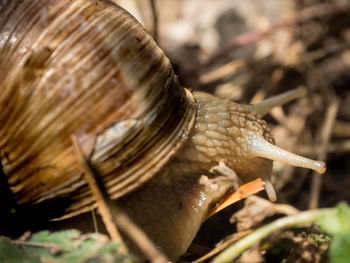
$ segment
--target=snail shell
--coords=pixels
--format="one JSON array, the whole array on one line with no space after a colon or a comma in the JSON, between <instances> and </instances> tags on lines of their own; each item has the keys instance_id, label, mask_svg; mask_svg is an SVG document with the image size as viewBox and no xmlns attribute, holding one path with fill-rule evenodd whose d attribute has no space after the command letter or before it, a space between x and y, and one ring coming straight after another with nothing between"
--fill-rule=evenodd
<instances>
[{"instance_id":1,"label":"snail shell","mask_svg":"<svg viewBox=\"0 0 350 263\"><path fill-rule=\"evenodd\" d=\"M0 153L1 163L14 199L18 205L31 205L69 200L63 210L70 215L88 211L96 206L87 185L82 177L83 173L75 154L71 136L76 135L91 164L99 173L108 192L172 259L184 253L207 214L212 204L224 197L234 184L229 178L209 174L208 169L222 160L245 182L262 176L267 186L271 186L270 179L272 160L278 160L295 165L311 168L323 172L324 164L294 155L277 148L266 124L261 118L271 107L282 104L294 95L283 96L252 106L245 106L218 99L206 93L191 93L179 85L168 59L136 20L125 11L111 2L103 0L11 0L0 1L0 115ZM200 181L200 177L204 174L215 181L214 188ZM273 189L268 193L275 199Z\"/></svg>"},{"instance_id":2,"label":"snail shell","mask_svg":"<svg viewBox=\"0 0 350 263\"><path fill-rule=\"evenodd\" d=\"M2 165L17 203L40 202L49 198L58 197L83 186L81 169L76 161L75 154L70 137L77 135L84 149L98 169L103 171L104 181L108 183L108 192L115 198L126 194L144 183L173 155L187 137L194 120L194 102L191 94L179 86L168 60L143 28L125 11L108 2L102 1L2 1L1 12L0 64L1 88L0 103L7 106L0 112L1 134L0 144Z\"/></svg>"}]
</instances>

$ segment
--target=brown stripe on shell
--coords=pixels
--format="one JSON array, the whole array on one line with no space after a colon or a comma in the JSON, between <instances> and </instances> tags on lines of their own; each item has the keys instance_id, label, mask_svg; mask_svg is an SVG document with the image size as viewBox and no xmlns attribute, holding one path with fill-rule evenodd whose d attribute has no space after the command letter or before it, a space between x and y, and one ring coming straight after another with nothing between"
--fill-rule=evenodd
<instances>
[{"instance_id":1,"label":"brown stripe on shell","mask_svg":"<svg viewBox=\"0 0 350 263\"><path fill-rule=\"evenodd\" d=\"M91 155L91 160L101 174L110 194L115 198L126 194L142 184L163 166L182 144L187 137L194 118L194 104L192 95L180 87L175 78L170 63L152 39L136 21L125 11L108 2L83 0L75 1L62 1L27 0L23 1L12 1L10 5L0 9L0 75L3 80L0 84L0 104L4 108L0 113L0 150L2 163L14 196L18 203L31 203L66 195L74 191L81 196L71 208L78 209L85 203L90 203L92 197L86 194L88 190L81 178L82 172L76 160L76 156L70 138L73 134L77 135L86 153ZM107 147L96 150L96 140L117 124L129 120L135 120L135 124Z\"/></svg>"}]
</instances>

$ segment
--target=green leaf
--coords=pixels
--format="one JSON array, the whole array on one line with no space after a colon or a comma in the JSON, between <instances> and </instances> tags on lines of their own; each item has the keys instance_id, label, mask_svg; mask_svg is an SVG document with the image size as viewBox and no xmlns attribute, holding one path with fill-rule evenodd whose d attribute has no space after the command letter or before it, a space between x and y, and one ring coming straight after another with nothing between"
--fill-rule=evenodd
<instances>
[{"instance_id":1,"label":"green leaf","mask_svg":"<svg viewBox=\"0 0 350 263\"><path fill-rule=\"evenodd\" d=\"M332 242L331 242L329 255L331 263L345 263L349 262L350 256L350 208L344 201L337 206L337 212L334 217L334 215L326 215L321 218L318 222L322 230L332 236Z\"/></svg>"},{"instance_id":2,"label":"green leaf","mask_svg":"<svg viewBox=\"0 0 350 263\"><path fill-rule=\"evenodd\" d=\"M338 217L340 222L341 230L344 233L350 233L350 207L344 202L343 202L339 204L337 208L338 208Z\"/></svg>"},{"instance_id":3,"label":"green leaf","mask_svg":"<svg viewBox=\"0 0 350 263\"><path fill-rule=\"evenodd\" d=\"M339 234L334 236L334 238L331 244L330 251L329 256L330 254L330 259L332 263L345 263L349 262L350 256L350 237L349 233L347 234L341 235Z\"/></svg>"},{"instance_id":4,"label":"green leaf","mask_svg":"<svg viewBox=\"0 0 350 263\"><path fill-rule=\"evenodd\" d=\"M337 211L336 216L332 215L327 215L322 217L318 222L322 230L327 233L331 235L346 233L350 233L350 208L345 202L341 202L337 207Z\"/></svg>"},{"instance_id":5,"label":"green leaf","mask_svg":"<svg viewBox=\"0 0 350 263\"><path fill-rule=\"evenodd\" d=\"M0 262L5 262L3 263L10 262L17 262L36 263L40 263L40 261L38 257L34 255L32 255L28 253L24 250L11 244L11 240L7 238L3 237L0 237Z\"/></svg>"},{"instance_id":6,"label":"green leaf","mask_svg":"<svg viewBox=\"0 0 350 263\"><path fill-rule=\"evenodd\" d=\"M132 256L119 253L118 249L121 245L108 240L106 236L95 233L82 235L78 230L70 230L51 233L48 231L43 231L33 235L29 240L21 245L16 244L7 238L0 238L0 262L23 262L34 263L39 262L66 263L75 262L80 263L119 262L132 261L136 258Z\"/></svg>"}]
</instances>

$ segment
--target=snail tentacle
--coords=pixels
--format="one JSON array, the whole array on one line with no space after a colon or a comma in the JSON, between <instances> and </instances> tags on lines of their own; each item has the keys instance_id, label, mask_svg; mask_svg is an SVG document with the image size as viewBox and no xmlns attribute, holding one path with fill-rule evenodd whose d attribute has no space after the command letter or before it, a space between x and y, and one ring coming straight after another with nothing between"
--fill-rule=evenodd
<instances>
[{"instance_id":1,"label":"snail tentacle","mask_svg":"<svg viewBox=\"0 0 350 263\"><path fill-rule=\"evenodd\" d=\"M277 201L277 196L273 186L271 182L267 180L263 180L264 182L264 187L270 201L273 202Z\"/></svg>"},{"instance_id":2,"label":"snail tentacle","mask_svg":"<svg viewBox=\"0 0 350 263\"><path fill-rule=\"evenodd\" d=\"M270 112L272 108L283 105L295 99L306 96L307 92L306 88L302 87L299 87L299 88L280 94L270 98L264 100L256 104L250 105L251 109L256 112L262 116L263 116Z\"/></svg>"},{"instance_id":3,"label":"snail tentacle","mask_svg":"<svg viewBox=\"0 0 350 263\"><path fill-rule=\"evenodd\" d=\"M325 163L321 161L317 161L297 155L282 149L266 141L263 137L258 135L254 135L247 140L248 144L248 148L250 153L258 157L261 157L291 165L301 167L312 169L321 174L325 173L326 169Z\"/></svg>"}]
</instances>

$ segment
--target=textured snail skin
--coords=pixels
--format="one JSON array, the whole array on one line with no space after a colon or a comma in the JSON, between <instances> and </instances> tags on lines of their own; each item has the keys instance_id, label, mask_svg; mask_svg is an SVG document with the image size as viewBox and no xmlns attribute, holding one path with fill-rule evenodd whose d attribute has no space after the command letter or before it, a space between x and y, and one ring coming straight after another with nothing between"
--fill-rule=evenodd
<instances>
[{"instance_id":1,"label":"textured snail skin","mask_svg":"<svg viewBox=\"0 0 350 263\"><path fill-rule=\"evenodd\" d=\"M195 125L185 145L165 167L149 182L139 190L119 200L120 204L145 231L154 241L172 260L177 258L184 253L196 234L201 224L205 220L213 205L225 196L228 192L234 188L234 182L228 178L208 173L209 169L221 161L234 170L242 181L247 182L260 177L266 180L270 180L272 161L267 159L250 155L248 151L247 139L250 133L260 134L267 140L273 143L273 139L265 122L247 106L220 99L208 94L200 92L194 92L197 103L197 113ZM211 187L201 181L202 175L208 176L212 181Z\"/></svg>"},{"instance_id":2,"label":"textured snail skin","mask_svg":"<svg viewBox=\"0 0 350 263\"><path fill-rule=\"evenodd\" d=\"M176 158L181 161L183 166L187 163L193 171L196 167L200 167L204 170L208 170L213 166L222 161L229 167L234 170L243 182L248 182L259 177L270 181L272 161L264 158L257 158L249 152L249 144L253 135L260 135L267 141L274 144L274 140L266 123L261 117L247 106L220 99L208 94L201 92L194 93L197 103L197 114L195 126L188 141L185 146L182 153L178 154ZM183 167L183 172L188 172L188 167Z\"/></svg>"},{"instance_id":3,"label":"textured snail skin","mask_svg":"<svg viewBox=\"0 0 350 263\"><path fill-rule=\"evenodd\" d=\"M296 93L285 94L277 99L273 97L271 101L265 101L258 105L242 105L229 101L220 99L204 92L194 92L197 105L197 111L195 124L185 144L172 159L153 179L140 189L118 200L120 204L166 254L173 260L185 252L195 236L201 224L206 219L214 204L223 199L235 186L234 180L225 176L210 173L209 170L220 162L224 163L235 172L241 181L248 182L260 177L264 180L268 196L272 201L277 199L271 182L272 160L278 160L294 165L310 168L322 173L325 169L325 164L292 154L274 146L274 140L266 123L255 110L261 108L263 113L268 108L284 102L286 98L292 99L297 94L302 95L303 90L295 90ZM208 180L202 180L204 175Z\"/></svg>"}]
</instances>

